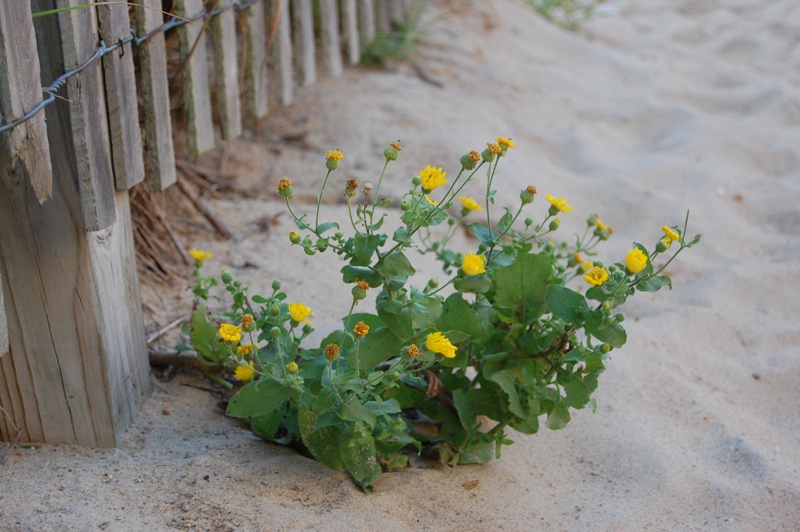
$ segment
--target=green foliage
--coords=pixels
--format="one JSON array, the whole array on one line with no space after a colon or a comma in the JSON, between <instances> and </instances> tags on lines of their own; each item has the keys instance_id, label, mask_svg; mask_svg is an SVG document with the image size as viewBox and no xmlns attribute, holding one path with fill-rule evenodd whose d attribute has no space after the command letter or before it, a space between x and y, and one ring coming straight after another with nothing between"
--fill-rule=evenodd
<instances>
[{"instance_id":1,"label":"green foliage","mask_svg":"<svg viewBox=\"0 0 800 532\"><path fill-rule=\"evenodd\" d=\"M563 198L546 197L548 204L539 224L528 218L522 227L517 222L524 208L534 209L534 186L522 191L517 208L505 207L499 219L492 219L493 181L500 163L514 143L500 137L479 160L464 155L461 170L445 184L435 168L428 167L411 181L393 237L380 232L387 213L378 212L389 204L377 196L390 161L395 160L400 146L393 144L374 194L358 195L357 185L348 185L347 206L352 226L345 230L330 222L319 222L319 204L312 224L310 214L294 215L290 194L283 196L301 234L293 234L291 240L309 255L331 251L343 259L342 280L353 298L349 311L342 314L342 328L331 332L315 347L303 342L313 330L305 321L311 311L301 303L291 301L276 280L271 295L247 295L247 288L225 271L220 278L233 303L222 324L209 318L204 302L210 295L206 289L194 290L199 300L192 316L190 339L202 362L246 382L229 401L226 414L249 421L253 433L268 440L301 447L331 469L347 470L360 487L368 492L383 471L407 466L409 453L427 448L447 464L480 464L500 456L503 447L512 443L506 432L509 428L524 434L536 433L542 424L555 431L569 424L572 409L596 408L592 396L611 350L622 347L627 339L622 314L615 310L637 292L654 292L673 285L663 271L681 251L698 243L700 236L685 241L688 214L682 230L667 227L651 253L640 243L633 246L647 256L647 262L633 263L634 275L621 260L607 267L587 260L612 233L594 214L587 219L586 231L571 244L549 240L558 226L556 216L573 210ZM430 279L423 288L412 285L414 251L431 254L440 261L447 280ZM450 249L449 243L456 230L477 214L486 220L468 224L476 238L474 254ZM476 201L458 196L466 184L485 179L485 210L477 213ZM375 299L375 313L353 313L357 303L370 293ZM214 285L200 275L201 259L196 266L194 288ZM457 217L449 212L457 198L465 205ZM433 239L433 227L446 224L444 235ZM675 244L663 265L656 261Z\"/></svg>"},{"instance_id":2,"label":"green foliage","mask_svg":"<svg viewBox=\"0 0 800 532\"><path fill-rule=\"evenodd\" d=\"M597 5L604 0L591 0L587 2L576 0L524 0L529 4L546 19L563 27L570 30L576 30L585 22L591 18Z\"/></svg>"},{"instance_id":3,"label":"green foliage","mask_svg":"<svg viewBox=\"0 0 800 532\"><path fill-rule=\"evenodd\" d=\"M425 36L426 30L422 23L422 19L429 4L430 0L414 0L412 4L406 9L402 20L394 22L390 31L376 33L375 38L364 46L361 59L363 65L370 68L383 66L387 60L407 61Z\"/></svg>"}]
</instances>

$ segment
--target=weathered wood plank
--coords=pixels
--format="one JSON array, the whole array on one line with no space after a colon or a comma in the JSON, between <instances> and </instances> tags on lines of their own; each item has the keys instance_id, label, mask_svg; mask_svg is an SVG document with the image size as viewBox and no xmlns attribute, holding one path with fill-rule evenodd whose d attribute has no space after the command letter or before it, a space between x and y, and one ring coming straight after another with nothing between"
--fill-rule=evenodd
<instances>
[{"instance_id":1,"label":"weathered wood plank","mask_svg":"<svg viewBox=\"0 0 800 532\"><path fill-rule=\"evenodd\" d=\"M2 283L2 275L0 275L0 357L7 353L9 348L9 342L7 321L4 301Z\"/></svg>"},{"instance_id":2,"label":"weathered wood plank","mask_svg":"<svg viewBox=\"0 0 800 532\"><path fill-rule=\"evenodd\" d=\"M234 9L229 9L212 18L210 22L214 53L214 75L216 87L217 111L221 121L222 137L226 140L234 139L242 134L242 116L239 92L239 82L237 54L236 15Z\"/></svg>"},{"instance_id":3,"label":"weathered wood plank","mask_svg":"<svg viewBox=\"0 0 800 532\"><path fill-rule=\"evenodd\" d=\"M388 4L390 0L375 0L375 8L376 28L377 32L388 33L391 29L391 21Z\"/></svg>"},{"instance_id":4,"label":"weathered wood plank","mask_svg":"<svg viewBox=\"0 0 800 532\"><path fill-rule=\"evenodd\" d=\"M177 28L181 61L183 100L187 123L187 145L190 153L198 154L214 148L214 135L211 108L205 33L205 20L201 19ZM174 0L175 13L186 18L192 18L204 11L203 0Z\"/></svg>"},{"instance_id":5,"label":"weathered wood plank","mask_svg":"<svg viewBox=\"0 0 800 532\"><path fill-rule=\"evenodd\" d=\"M339 34L339 23L338 8L336 0L320 0L320 11L322 38L322 50L325 67L329 75L336 76L340 76L343 70Z\"/></svg>"},{"instance_id":6,"label":"weathered wood plank","mask_svg":"<svg viewBox=\"0 0 800 532\"><path fill-rule=\"evenodd\" d=\"M155 190L163 190L175 183L176 179L175 159L171 120L165 44L163 33L157 32L139 47L140 76L139 80L144 113L145 133L145 165L150 185ZM161 0L133 0L141 6L135 9L136 28L137 34L144 35L157 29L163 22L161 11Z\"/></svg>"},{"instance_id":7,"label":"weathered wood plank","mask_svg":"<svg viewBox=\"0 0 800 532\"><path fill-rule=\"evenodd\" d=\"M356 0L341 0L341 8L343 19L344 37L346 41L348 62L351 66L359 63L361 53L359 41L358 22L356 4Z\"/></svg>"},{"instance_id":8,"label":"weathered wood plank","mask_svg":"<svg viewBox=\"0 0 800 532\"><path fill-rule=\"evenodd\" d=\"M297 61L297 68L303 86L307 86L316 82L316 51L313 14L312 0L293 0L292 4L293 16L293 34L294 56Z\"/></svg>"},{"instance_id":9,"label":"weathered wood plank","mask_svg":"<svg viewBox=\"0 0 800 532\"><path fill-rule=\"evenodd\" d=\"M271 36L272 40L271 47L271 60L273 67L272 72L273 94L275 94L280 105L289 105L293 100L293 67L292 56L291 23L288 0L271 0L270 5L270 26L275 33Z\"/></svg>"},{"instance_id":10,"label":"weathered wood plank","mask_svg":"<svg viewBox=\"0 0 800 532\"><path fill-rule=\"evenodd\" d=\"M47 107L48 132L54 173L60 165L68 165L70 175L77 176L77 185L80 191L80 205L85 231L94 231L108 227L115 222L114 186L101 63L97 62L67 81L64 93L65 101ZM35 22L42 79L53 80L65 72L76 68L96 52L96 44L99 40L95 7L66 11L55 16L36 18ZM82 0L36 0L31 4L48 9L81 5ZM56 113L60 119L53 123L49 118Z\"/></svg>"},{"instance_id":11,"label":"weathered wood plank","mask_svg":"<svg viewBox=\"0 0 800 532\"><path fill-rule=\"evenodd\" d=\"M244 78L245 114L248 120L257 120L267 115L268 109L268 85L266 53L267 39L265 24L265 14L264 1L255 3L245 11L246 34L245 45L245 74Z\"/></svg>"},{"instance_id":12,"label":"weathered wood plank","mask_svg":"<svg viewBox=\"0 0 800 532\"><path fill-rule=\"evenodd\" d=\"M111 152L115 182L117 190L126 190L142 181L144 177L144 162L139 124L136 85L131 44L126 44L119 52L105 55L103 61L106 102L111 140ZM96 6L101 38L108 46L130 36L130 24L127 6L118 4Z\"/></svg>"},{"instance_id":13,"label":"weathered wood plank","mask_svg":"<svg viewBox=\"0 0 800 532\"><path fill-rule=\"evenodd\" d=\"M36 42L32 20L30 2L0 2L0 115L10 122L23 116L42 101L40 69L36 48ZM0 175L30 179L38 199L42 202L50 198L52 191L52 175L49 146L45 123L45 114L41 112L33 118L0 135Z\"/></svg>"},{"instance_id":14,"label":"weathered wood plank","mask_svg":"<svg viewBox=\"0 0 800 532\"><path fill-rule=\"evenodd\" d=\"M375 39L375 22L376 21L374 5L374 0L359 0L359 20L361 36L363 43L369 43Z\"/></svg>"},{"instance_id":15,"label":"weathered wood plank","mask_svg":"<svg viewBox=\"0 0 800 532\"><path fill-rule=\"evenodd\" d=\"M398 23L402 23L404 19L405 6L405 2L402 0L395 0L391 1L386 1L389 12L389 19L392 26L395 27Z\"/></svg>"}]
</instances>

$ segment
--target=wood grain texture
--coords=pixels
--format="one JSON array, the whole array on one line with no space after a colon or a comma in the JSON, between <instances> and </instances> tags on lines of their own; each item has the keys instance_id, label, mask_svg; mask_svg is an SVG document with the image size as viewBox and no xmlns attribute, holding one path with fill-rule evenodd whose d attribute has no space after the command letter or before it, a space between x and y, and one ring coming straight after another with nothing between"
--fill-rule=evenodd
<instances>
[{"instance_id":1,"label":"wood grain texture","mask_svg":"<svg viewBox=\"0 0 800 532\"><path fill-rule=\"evenodd\" d=\"M374 0L359 0L359 26L361 34L362 42L366 44L374 40L375 36L375 26L376 20L375 13Z\"/></svg>"},{"instance_id":2,"label":"wood grain texture","mask_svg":"<svg viewBox=\"0 0 800 532\"><path fill-rule=\"evenodd\" d=\"M144 180L144 162L138 111L136 85L131 44L126 44L118 52L105 55L102 60L105 85L105 93L111 143L112 166L117 190L126 190ZM100 37L109 46L116 43L130 35L130 24L127 5L110 4L97 6Z\"/></svg>"},{"instance_id":3,"label":"wood grain texture","mask_svg":"<svg viewBox=\"0 0 800 532\"><path fill-rule=\"evenodd\" d=\"M348 63L351 65L357 65L360 61L361 52L359 40L358 19L357 13L356 0L341 0L341 10L343 18L342 23L344 31L344 37L346 44Z\"/></svg>"},{"instance_id":4,"label":"wood grain texture","mask_svg":"<svg viewBox=\"0 0 800 532\"><path fill-rule=\"evenodd\" d=\"M77 179L84 230L95 231L112 225L116 219L114 201L114 181L111 165L110 146L101 63L97 62L68 80L62 95L66 99L47 107L48 134L54 172L66 172ZM74 69L94 54L99 37L95 12L94 7L62 12L56 16L36 18L35 23L42 79L53 80L65 72ZM38 0L32 3L46 9L81 5L81 0Z\"/></svg>"},{"instance_id":5,"label":"wood grain texture","mask_svg":"<svg viewBox=\"0 0 800 532\"><path fill-rule=\"evenodd\" d=\"M275 32L272 43L271 53L273 93L277 98L278 103L285 106L291 104L293 100L293 69L291 31L291 23L288 0L271 0L271 26Z\"/></svg>"},{"instance_id":6,"label":"wood grain texture","mask_svg":"<svg viewBox=\"0 0 800 532\"><path fill-rule=\"evenodd\" d=\"M304 87L316 82L316 51L312 0L293 0L292 4L293 18L293 39L294 53L301 82Z\"/></svg>"},{"instance_id":7,"label":"wood grain texture","mask_svg":"<svg viewBox=\"0 0 800 532\"><path fill-rule=\"evenodd\" d=\"M186 113L187 129L187 145L190 153L199 154L214 148L214 136L211 107L204 19L177 27L180 52L184 109ZM204 11L203 0L174 0L175 13L183 17L190 18Z\"/></svg>"},{"instance_id":8,"label":"wood grain texture","mask_svg":"<svg viewBox=\"0 0 800 532\"><path fill-rule=\"evenodd\" d=\"M322 37L322 51L324 64L328 74L334 76L341 76L343 69L339 33L339 25L338 6L336 0L320 0L321 27Z\"/></svg>"},{"instance_id":9,"label":"wood grain texture","mask_svg":"<svg viewBox=\"0 0 800 532\"><path fill-rule=\"evenodd\" d=\"M2 285L2 276L0 273L0 358L9 351L9 342L7 321Z\"/></svg>"},{"instance_id":10,"label":"wood grain texture","mask_svg":"<svg viewBox=\"0 0 800 532\"><path fill-rule=\"evenodd\" d=\"M228 9L210 20L214 53L214 74L216 90L217 110L221 125L223 139L229 140L239 137L242 132L242 115L239 91L239 80L237 55L236 14L233 9Z\"/></svg>"},{"instance_id":11,"label":"wood grain texture","mask_svg":"<svg viewBox=\"0 0 800 532\"><path fill-rule=\"evenodd\" d=\"M145 126L145 168L151 187L155 190L163 190L175 183L176 179L175 157L172 133L165 43L163 33L158 32L139 47L139 56L140 76L139 83ZM136 29L138 35L144 35L162 25L161 0L133 0L142 6L135 9Z\"/></svg>"},{"instance_id":12,"label":"wood grain texture","mask_svg":"<svg viewBox=\"0 0 800 532\"><path fill-rule=\"evenodd\" d=\"M246 37L244 42L245 50L245 70L244 81L245 115L248 120L254 121L262 118L268 114L268 83L266 54L267 38L265 22L265 14L264 1L255 3L245 11Z\"/></svg>"},{"instance_id":13,"label":"wood grain texture","mask_svg":"<svg viewBox=\"0 0 800 532\"><path fill-rule=\"evenodd\" d=\"M9 122L22 117L42 101L42 84L34 31L30 2L0 2L0 115ZM36 116L5 133L0 133L0 175L7 176L14 175L20 178L29 179L40 203L50 198L52 191L52 173L49 146L45 123L45 114L41 112Z\"/></svg>"}]
</instances>

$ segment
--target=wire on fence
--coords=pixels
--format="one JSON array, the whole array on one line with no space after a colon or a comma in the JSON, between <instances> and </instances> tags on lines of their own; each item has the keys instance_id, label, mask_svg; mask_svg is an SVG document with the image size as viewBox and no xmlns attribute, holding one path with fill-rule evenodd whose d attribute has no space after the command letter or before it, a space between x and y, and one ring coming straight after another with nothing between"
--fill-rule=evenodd
<instances>
[{"instance_id":1,"label":"wire on fence","mask_svg":"<svg viewBox=\"0 0 800 532\"><path fill-rule=\"evenodd\" d=\"M139 46L157 34L201 19L212 18L229 9L244 10L262 0L250 0L246 2L239 0L232 0L227 4L209 12L204 9L190 18L178 18L173 16L166 22L157 28L140 37L136 35L135 29L131 28L129 36L116 42L116 43L108 47L101 39L95 53L76 68L61 75L48 86L41 89L44 95L46 95L44 99L23 116L4 125L0 126L0 133L7 131L29 120L51 103L56 100L56 94L71 77L79 73L104 56L129 43Z\"/></svg>"}]
</instances>

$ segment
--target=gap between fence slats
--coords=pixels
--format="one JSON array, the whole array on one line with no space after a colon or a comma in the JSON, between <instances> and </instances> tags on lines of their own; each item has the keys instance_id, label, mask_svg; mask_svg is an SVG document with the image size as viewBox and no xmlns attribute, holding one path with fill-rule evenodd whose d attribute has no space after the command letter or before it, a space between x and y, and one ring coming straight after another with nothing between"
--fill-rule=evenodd
<instances>
[{"instance_id":1,"label":"gap between fence slats","mask_svg":"<svg viewBox=\"0 0 800 532\"><path fill-rule=\"evenodd\" d=\"M30 2L14 2L0 2L0 114L9 121L19 118L41 102L43 98L41 89L40 68L32 19ZM29 180L38 200L42 202L50 198L52 191L52 173L49 148L44 113L40 113L31 119L0 135L0 172L4 175L17 175Z\"/></svg>"},{"instance_id":2,"label":"gap between fence slats","mask_svg":"<svg viewBox=\"0 0 800 532\"><path fill-rule=\"evenodd\" d=\"M120 51L102 57L108 123L111 140L112 165L117 190L126 190L142 181L144 177L144 164L138 115L136 84L131 45L126 43ZM127 6L116 4L96 6L101 38L107 44L116 43L130 35L130 25Z\"/></svg>"},{"instance_id":3,"label":"gap between fence slats","mask_svg":"<svg viewBox=\"0 0 800 532\"><path fill-rule=\"evenodd\" d=\"M240 136L242 132L242 114L239 93L239 83L237 53L237 41L234 10L229 9L212 18L210 22L214 52L214 77L216 84L217 109L220 120L223 139L230 140Z\"/></svg>"},{"instance_id":4,"label":"gap between fence slats","mask_svg":"<svg viewBox=\"0 0 800 532\"><path fill-rule=\"evenodd\" d=\"M139 85L141 93L145 128L145 163L150 185L154 190L164 190L176 182L175 156L172 133L165 42L163 32L155 34L139 48L140 76ZM134 0L142 6L137 8L135 12L137 34L144 35L162 25L161 0Z\"/></svg>"}]
</instances>

